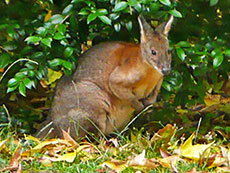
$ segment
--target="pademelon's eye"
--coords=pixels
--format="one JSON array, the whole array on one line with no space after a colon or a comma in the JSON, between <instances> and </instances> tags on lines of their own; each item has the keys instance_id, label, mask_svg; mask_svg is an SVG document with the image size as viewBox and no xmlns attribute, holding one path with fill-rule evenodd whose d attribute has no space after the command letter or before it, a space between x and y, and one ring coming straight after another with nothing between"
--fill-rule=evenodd
<instances>
[{"instance_id":1,"label":"pademelon's eye","mask_svg":"<svg viewBox=\"0 0 230 173\"><path fill-rule=\"evenodd\" d=\"M151 50L152 55L156 55L157 53L155 50Z\"/></svg>"},{"instance_id":2,"label":"pademelon's eye","mask_svg":"<svg viewBox=\"0 0 230 173\"><path fill-rule=\"evenodd\" d=\"M172 51L168 50L168 54L172 53L170 52Z\"/></svg>"}]
</instances>

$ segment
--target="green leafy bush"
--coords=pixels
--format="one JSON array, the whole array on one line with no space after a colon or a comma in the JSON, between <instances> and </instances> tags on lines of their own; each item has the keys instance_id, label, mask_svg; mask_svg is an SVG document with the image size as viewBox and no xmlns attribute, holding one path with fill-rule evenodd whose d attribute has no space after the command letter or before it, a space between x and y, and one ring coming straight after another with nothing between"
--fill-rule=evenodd
<instances>
[{"instance_id":1,"label":"green leafy bush","mask_svg":"<svg viewBox=\"0 0 230 173\"><path fill-rule=\"evenodd\" d=\"M175 111L176 106L189 107L198 104L203 103L206 92L212 90L213 93L221 93L222 83L228 79L230 50L228 41L230 36L229 28L230 26L230 16L228 12L229 1L207 0L190 1L184 0L179 1L161 0L88 0L56 1L34 0L32 1L25 0L23 1L0 1L0 68L0 96L1 104L6 104L13 116L20 114L16 108L9 104L12 100L14 101L23 99L20 95L26 97L31 89L37 88L43 80L49 80L50 76L48 74L49 69L56 71L61 71L70 76L76 65L77 60L82 52L83 45L88 46L87 42L92 41L93 45L103 41L114 40L121 40L134 42L138 42L139 38L139 30L137 21L137 17L141 12L155 26L168 19L170 14L176 17L173 27L169 37L173 56L172 73L165 78L161 92L161 96L166 103L167 110L154 111L160 116L155 116L164 121L174 121L174 117L178 115ZM31 116L31 112L23 116ZM183 121L188 121L184 116ZM173 101L169 101L173 97Z\"/></svg>"}]
</instances>

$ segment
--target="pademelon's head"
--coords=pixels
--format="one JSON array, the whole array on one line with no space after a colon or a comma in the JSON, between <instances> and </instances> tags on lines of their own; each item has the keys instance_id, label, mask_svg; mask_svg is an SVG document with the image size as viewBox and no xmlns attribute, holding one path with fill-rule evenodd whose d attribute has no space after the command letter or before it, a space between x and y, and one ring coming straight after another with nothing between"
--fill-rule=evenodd
<instances>
[{"instance_id":1,"label":"pademelon's head","mask_svg":"<svg viewBox=\"0 0 230 173\"><path fill-rule=\"evenodd\" d=\"M141 35L141 51L143 60L145 61L152 66L159 72L163 74L168 74L171 69L171 55L169 47L168 39L167 37L173 21L173 17L171 16L169 20L156 28L155 30L147 23L143 16L139 16L138 19L140 25Z\"/></svg>"}]
</instances>

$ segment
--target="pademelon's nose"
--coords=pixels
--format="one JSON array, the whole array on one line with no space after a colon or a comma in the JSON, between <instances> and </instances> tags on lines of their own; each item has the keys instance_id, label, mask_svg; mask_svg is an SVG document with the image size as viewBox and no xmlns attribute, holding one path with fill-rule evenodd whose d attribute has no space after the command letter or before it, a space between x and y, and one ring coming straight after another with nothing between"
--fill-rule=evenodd
<instances>
[{"instance_id":1,"label":"pademelon's nose","mask_svg":"<svg viewBox=\"0 0 230 173\"><path fill-rule=\"evenodd\" d=\"M171 68L170 68L166 67L168 68L163 68L162 71L164 75L168 75L171 70Z\"/></svg>"}]
</instances>

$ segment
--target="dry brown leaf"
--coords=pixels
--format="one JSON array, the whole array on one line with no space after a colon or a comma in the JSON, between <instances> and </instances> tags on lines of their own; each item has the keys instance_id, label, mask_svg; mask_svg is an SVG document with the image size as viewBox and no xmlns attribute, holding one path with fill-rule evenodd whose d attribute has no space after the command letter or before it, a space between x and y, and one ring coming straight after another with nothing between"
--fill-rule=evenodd
<instances>
[{"instance_id":1,"label":"dry brown leaf","mask_svg":"<svg viewBox=\"0 0 230 173\"><path fill-rule=\"evenodd\" d=\"M20 152L20 147L19 145L16 149L16 150L12 158L11 157L10 163L8 167L4 168L1 170L0 171L1 172L9 170L12 171L19 171L20 173L20 161L21 157Z\"/></svg>"},{"instance_id":2,"label":"dry brown leaf","mask_svg":"<svg viewBox=\"0 0 230 173\"><path fill-rule=\"evenodd\" d=\"M229 173L230 171L230 167L228 166L226 167L217 167L216 172L219 173Z\"/></svg>"},{"instance_id":3,"label":"dry brown leaf","mask_svg":"<svg viewBox=\"0 0 230 173\"><path fill-rule=\"evenodd\" d=\"M161 148L160 149L160 153L163 158L165 158L170 156L172 155L166 152L166 151Z\"/></svg>"},{"instance_id":4,"label":"dry brown leaf","mask_svg":"<svg viewBox=\"0 0 230 173\"><path fill-rule=\"evenodd\" d=\"M64 130L62 129L63 136L64 140L67 140L72 141L75 146L79 144L71 137L71 135Z\"/></svg>"},{"instance_id":5,"label":"dry brown leaf","mask_svg":"<svg viewBox=\"0 0 230 173\"><path fill-rule=\"evenodd\" d=\"M151 139L151 143L162 143L166 144L166 147L168 143L174 134L176 130L176 128L170 124L167 124L165 127L159 130L158 131L158 132L154 134L154 135ZM159 146L162 147L162 146L163 145Z\"/></svg>"},{"instance_id":6,"label":"dry brown leaf","mask_svg":"<svg viewBox=\"0 0 230 173\"><path fill-rule=\"evenodd\" d=\"M230 167L230 149L227 149L221 146L220 145L221 151L226 160L227 165L229 165Z\"/></svg>"},{"instance_id":7,"label":"dry brown leaf","mask_svg":"<svg viewBox=\"0 0 230 173\"><path fill-rule=\"evenodd\" d=\"M127 162L128 165L133 167L137 169L147 169L147 170L156 168L158 165L156 164L156 160L152 159L153 160L145 158L145 150L142 150L144 151L140 154L136 156L131 160Z\"/></svg>"}]
</instances>

